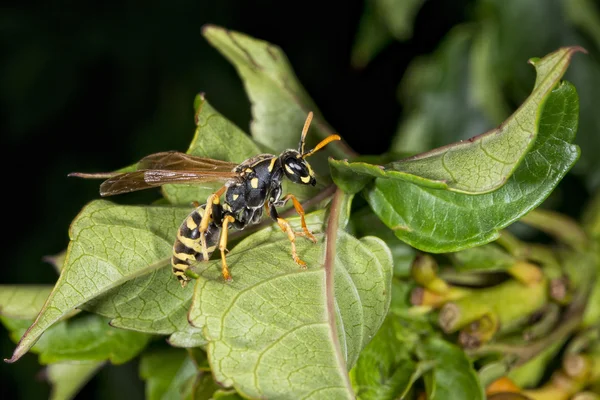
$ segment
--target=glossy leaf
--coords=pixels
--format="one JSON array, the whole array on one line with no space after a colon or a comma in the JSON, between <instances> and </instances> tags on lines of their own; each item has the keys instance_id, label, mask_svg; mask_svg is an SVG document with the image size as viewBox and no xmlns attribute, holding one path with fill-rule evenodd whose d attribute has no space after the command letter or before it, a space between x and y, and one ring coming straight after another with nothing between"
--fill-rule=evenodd
<instances>
[{"instance_id":1,"label":"glossy leaf","mask_svg":"<svg viewBox=\"0 0 600 400\"><path fill-rule=\"evenodd\" d=\"M533 146L517 169L504 186L494 192L475 196L429 188L404 181L378 178L364 190L365 195L372 208L379 217L400 239L421 250L437 253L455 251L487 243L497 238L499 230L507 226L540 204L550 193L579 157L579 148L571 144L575 137L578 118L578 98L574 87L567 82L556 87L546 102L540 120L540 132Z\"/></svg>"},{"instance_id":2,"label":"glossy leaf","mask_svg":"<svg viewBox=\"0 0 600 400\"><path fill-rule=\"evenodd\" d=\"M64 362L60 363L51 364L47 367L45 375L52 387L50 396L50 400L69 400L74 398L81 389L96 373L104 364L104 362L78 362L76 363Z\"/></svg>"},{"instance_id":3,"label":"glossy leaf","mask_svg":"<svg viewBox=\"0 0 600 400\"><path fill-rule=\"evenodd\" d=\"M202 271L196 285L194 300L189 317L193 324L204 329L208 342L207 351L216 380L226 386L233 386L245 396L272 398L293 392L297 398L353 398L346 371L356 362L360 351L376 333L386 314L389 304L392 267L389 251L380 240L372 237L358 240L341 231L338 234L334 281L335 299L327 298L326 281L323 267L323 234L317 234L318 244L313 244L301 238L297 240L298 255L307 262L308 268L303 270L291 260L289 240L276 228L268 228L246 238L228 256L228 262L235 280L226 286L221 283L219 271L209 265ZM334 336L330 317L334 317L339 336ZM329 315L327 305L332 300L336 315ZM336 351L338 341L341 354ZM319 227L308 227L316 232Z\"/></svg>"},{"instance_id":4,"label":"glossy leaf","mask_svg":"<svg viewBox=\"0 0 600 400\"><path fill-rule=\"evenodd\" d=\"M253 119L250 126L253 137L261 144L278 153L286 149L296 149L300 140L300 134L308 112L312 111L316 114L307 139L307 149L334 132L323 119L315 105L297 79L284 53L279 47L264 41L252 38L244 34L224 29L216 26L208 25L203 28L204 37L234 65L241 77L251 102ZM351 153L338 142L328 146L322 153L332 153L342 157ZM317 172L326 173L324 169L316 168ZM315 155L313 160L323 156Z\"/></svg>"},{"instance_id":5,"label":"glossy leaf","mask_svg":"<svg viewBox=\"0 0 600 400\"><path fill-rule=\"evenodd\" d=\"M435 361L435 365L430 373L429 378L425 380L428 399L433 400L444 400L448 399L461 400L482 400L486 398L471 362L462 349L440 338L431 337L423 340L419 348L419 357L423 360Z\"/></svg>"},{"instance_id":6,"label":"glossy leaf","mask_svg":"<svg viewBox=\"0 0 600 400\"><path fill-rule=\"evenodd\" d=\"M434 188L441 188L461 193L477 194L490 192L502 186L518 166L536 139L539 127L539 120L544 102L565 72L573 53L584 50L575 46L561 49L541 59L532 59L531 63L535 66L538 75L532 93L512 116L507 119L500 127L465 141L459 142L383 166L369 166L362 163L354 167L352 163L332 163L336 168L349 168L357 174L392 179L399 179Z\"/></svg>"},{"instance_id":7,"label":"glossy leaf","mask_svg":"<svg viewBox=\"0 0 600 400\"><path fill-rule=\"evenodd\" d=\"M70 231L70 242L65 264L56 285L35 321L23 336L14 353L11 362L18 360L40 337L54 323L77 307L129 281L135 280L128 285L142 287L163 269L167 269L177 228L190 210L168 207L151 207L121 206L105 201L96 201L89 204L79 215L72 225ZM160 306L164 302L177 311L177 301L191 292L191 288L179 288L175 279L171 279L161 293L159 305L156 298L144 309L154 313L139 316L150 325L149 320L164 318Z\"/></svg>"}]
</instances>

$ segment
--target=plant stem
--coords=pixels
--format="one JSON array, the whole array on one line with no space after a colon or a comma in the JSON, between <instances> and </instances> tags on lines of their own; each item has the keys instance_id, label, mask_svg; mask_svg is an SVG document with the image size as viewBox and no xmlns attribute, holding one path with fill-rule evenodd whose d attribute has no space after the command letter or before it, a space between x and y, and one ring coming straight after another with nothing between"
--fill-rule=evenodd
<instances>
[{"instance_id":1,"label":"plant stem","mask_svg":"<svg viewBox=\"0 0 600 400\"><path fill-rule=\"evenodd\" d=\"M511 280L497 286L473 291L470 295L446 304L441 310L438 321L443 330L447 333L452 333L490 313L496 315L501 326L508 325L514 321L530 314L544 306L548 300L547 291L547 281L545 280L527 285Z\"/></svg>"},{"instance_id":2,"label":"plant stem","mask_svg":"<svg viewBox=\"0 0 600 400\"><path fill-rule=\"evenodd\" d=\"M570 218L562 214L552 211L537 208L521 218L521 222L534 227L552 236L558 241L566 244L575 250L582 251L586 249L589 245L589 241L586 234L576 222Z\"/></svg>"}]
</instances>

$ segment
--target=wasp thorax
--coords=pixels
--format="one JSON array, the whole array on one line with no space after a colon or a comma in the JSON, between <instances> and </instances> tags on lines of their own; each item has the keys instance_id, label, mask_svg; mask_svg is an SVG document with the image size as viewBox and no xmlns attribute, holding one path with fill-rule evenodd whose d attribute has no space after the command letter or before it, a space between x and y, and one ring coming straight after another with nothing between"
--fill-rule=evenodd
<instances>
[{"instance_id":1,"label":"wasp thorax","mask_svg":"<svg viewBox=\"0 0 600 400\"><path fill-rule=\"evenodd\" d=\"M289 150L281 156L281 161L286 177L291 181L295 183L315 185L316 181L311 168L307 161L302 158L299 152L293 150Z\"/></svg>"}]
</instances>

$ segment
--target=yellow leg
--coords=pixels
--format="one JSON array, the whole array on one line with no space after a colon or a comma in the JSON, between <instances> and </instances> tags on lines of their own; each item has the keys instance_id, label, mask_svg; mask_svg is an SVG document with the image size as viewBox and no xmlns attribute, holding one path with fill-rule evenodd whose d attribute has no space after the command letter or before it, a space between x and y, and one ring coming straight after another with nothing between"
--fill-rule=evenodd
<instances>
[{"instance_id":1,"label":"yellow leg","mask_svg":"<svg viewBox=\"0 0 600 400\"><path fill-rule=\"evenodd\" d=\"M223 278L227 281L231 281L232 279L227 266L225 253L227 250L226 245L227 247L228 235L228 224L234 222L235 220L231 215L227 215L223 221L222 230L219 245L219 249L221 253L222 268L222 272Z\"/></svg>"},{"instance_id":2,"label":"yellow leg","mask_svg":"<svg viewBox=\"0 0 600 400\"><path fill-rule=\"evenodd\" d=\"M223 186L218 190L214 193L209 196L207 200L205 209L204 214L200 223L199 231L202 250L204 260L208 260L209 258L208 252L206 244L206 238L204 233L208 230L208 226L211 220L212 214L212 210L213 204L219 204L219 199L222 194L226 191L227 187Z\"/></svg>"},{"instance_id":3,"label":"yellow leg","mask_svg":"<svg viewBox=\"0 0 600 400\"><path fill-rule=\"evenodd\" d=\"M306 268L306 263L299 258L296 252L295 239L296 235L289 224L286 220L282 218L278 218L277 221L279 225L283 232L287 234L288 238L290 241L292 249L292 256L295 262L303 268Z\"/></svg>"},{"instance_id":4,"label":"yellow leg","mask_svg":"<svg viewBox=\"0 0 600 400\"><path fill-rule=\"evenodd\" d=\"M284 203L291 199L293 203L294 207L296 211L299 215L301 219L301 223L303 231L303 233L298 232L294 233L297 235L306 237L314 243L317 241L313 234L308 230L305 219L305 212L301 204L294 195L289 194L283 198L283 203Z\"/></svg>"}]
</instances>

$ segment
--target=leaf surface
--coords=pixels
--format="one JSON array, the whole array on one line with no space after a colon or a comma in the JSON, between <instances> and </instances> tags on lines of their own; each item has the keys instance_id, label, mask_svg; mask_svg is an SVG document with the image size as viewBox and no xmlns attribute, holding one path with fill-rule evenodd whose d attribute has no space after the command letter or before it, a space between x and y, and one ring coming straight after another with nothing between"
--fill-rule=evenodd
<instances>
[{"instance_id":1,"label":"leaf surface","mask_svg":"<svg viewBox=\"0 0 600 400\"><path fill-rule=\"evenodd\" d=\"M404 328L396 318L387 318L375 337L362 352L353 371L354 380L353 381L358 397L365 400L391 400L396 399L407 393L414 382L411 378L417 370L417 363L412 360L412 355L405 343L398 339L396 333Z\"/></svg>"},{"instance_id":2,"label":"leaf surface","mask_svg":"<svg viewBox=\"0 0 600 400\"><path fill-rule=\"evenodd\" d=\"M46 374L47 379L52 386L50 400L69 400L74 398L81 389L95 374L99 369L103 366L104 362L92 362L74 363L65 362L52 364L47 367Z\"/></svg>"},{"instance_id":3,"label":"leaf surface","mask_svg":"<svg viewBox=\"0 0 600 400\"><path fill-rule=\"evenodd\" d=\"M540 120L540 132L536 141L515 172L501 188L493 192L475 196L430 188L400 180L378 178L364 189L364 193L371 207L383 222L394 231L397 237L420 250L437 253L455 251L487 243L497 238L499 230L507 226L540 204L550 193L580 156L578 147L572 144L577 128L579 105L576 89L566 82L557 87L546 102Z\"/></svg>"},{"instance_id":4,"label":"leaf surface","mask_svg":"<svg viewBox=\"0 0 600 400\"><path fill-rule=\"evenodd\" d=\"M289 149L297 149L303 125L310 110L316 114L307 139L307 149L334 132L323 119L315 105L297 79L287 58L281 49L273 44L215 26L209 25L203 28L204 37L233 64L241 77L251 102L253 120L250 126L253 137L261 144L277 152ZM339 142L328 146L322 152L335 154L340 156L352 153ZM324 169L316 168L317 172L324 174Z\"/></svg>"},{"instance_id":5,"label":"leaf surface","mask_svg":"<svg viewBox=\"0 0 600 400\"><path fill-rule=\"evenodd\" d=\"M203 94L198 94L194 103L196 128L194 137L186 153L196 156L239 163L262 152L249 136L234 124L221 115L208 103ZM163 185L163 193L166 199L172 204L189 205L194 201L205 203L207 197L219 188L224 183L219 182L213 183L187 185Z\"/></svg>"},{"instance_id":6,"label":"leaf surface","mask_svg":"<svg viewBox=\"0 0 600 400\"><path fill-rule=\"evenodd\" d=\"M404 180L428 187L445 189L461 193L478 194L491 192L502 186L519 165L535 141L539 128L539 119L543 109L543 105L551 92L565 72L573 54L584 49L577 47L563 48L540 59L529 60L537 70L537 77L533 91L527 99L500 127L478 136L382 166L359 163L335 162L330 164L336 168L350 169L356 174L384 178ZM353 176L348 171L344 171L344 177ZM336 184L348 184L337 179Z\"/></svg>"},{"instance_id":7,"label":"leaf surface","mask_svg":"<svg viewBox=\"0 0 600 400\"><path fill-rule=\"evenodd\" d=\"M233 282L225 285L219 278L219 271L209 266L202 272L196 284L194 300L189 316L192 323L203 328L208 342L207 351L214 375L221 384L234 387L246 396L276 398L293 392L298 398L353 398L346 371L356 362L359 352L372 338L383 321L389 305L392 268L391 255L383 242L376 238L365 238L358 240L343 232L338 233L334 286L335 321L339 336L334 337L327 310L326 280L323 268L323 235L317 234L318 244L313 244L301 238L297 241L298 254L308 265L308 269L302 270L291 260L289 240L278 229L268 228L246 238L227 257L234 278ZM337 343L341 351L341 355L335 351ZM308 227L316 232L319 227Z\"/></svg>"},{"instance_id":8,"label":"leaf surface","mask_svg":"<svg viewBox=\"0 0 600 400\"><path fill-rule=\"evenodd\" d=\"M185 351L178 349L158 349L143 354L140 361L140 377L146 381L146 399L151 400L155 400L182 399L185 383L196 375L197 369L188 355Z\"/></svg>"},{"instance_id":9,"label":"leaf surface","mask_svg":"<svg viewBox=\"0 0 600 400\"><path fill-rule=\"evenodd\" d=\"M11 318L24 319L32 319L36 317L48 296L52 292L52 287L47 285L0 285L0 315Z\"/></svg>"},{"instance_id":10,"label":"leaf surface","mask_svg":"<svg viewBox=\"0 0 600 400\"><path fill-rule=\"evenodd\" d=\"M485 395L483 389L480 384L476 373L471 363L462 349L440 338L431 337L423 341L419 351L419 355L422 360L426 360L435 361L436 363L433 369L430 373L429 378L425 380L428 399L435 400L444 400L448 399L461 400L485 400Z\"/></svg>"},{"instance_id":11,"label":"leaf surface","mask_svg":"<svg viewBox=\"0 0 600 400\"><path fill-rule=\"evenodd\" d=\"M93 202L83 209L72 225L70 231L71 241L68 248L65 263L55 287L34 322L22 337L10 361L15 362L32 346L49 327L74 309L107 292L129 281L133 281L129 285L143 287L146 282L154 280L154 274L165 273L161 269L168 269L173 244L177 228L190 210L168 207L155 207L121 206L102 200ZM140 314L141 319L165 318L161 311L162 302L166 302L176 309L175 303L186 293L186 289L178 288L176 280L172 279L167 284L170 288L170 298L168 289L162 291L167 295L159 301L147 302L146 313L154 311L155 315L151 316ZM192 289L187 289L188 297Z\"/></svg>"}]
</instances>

